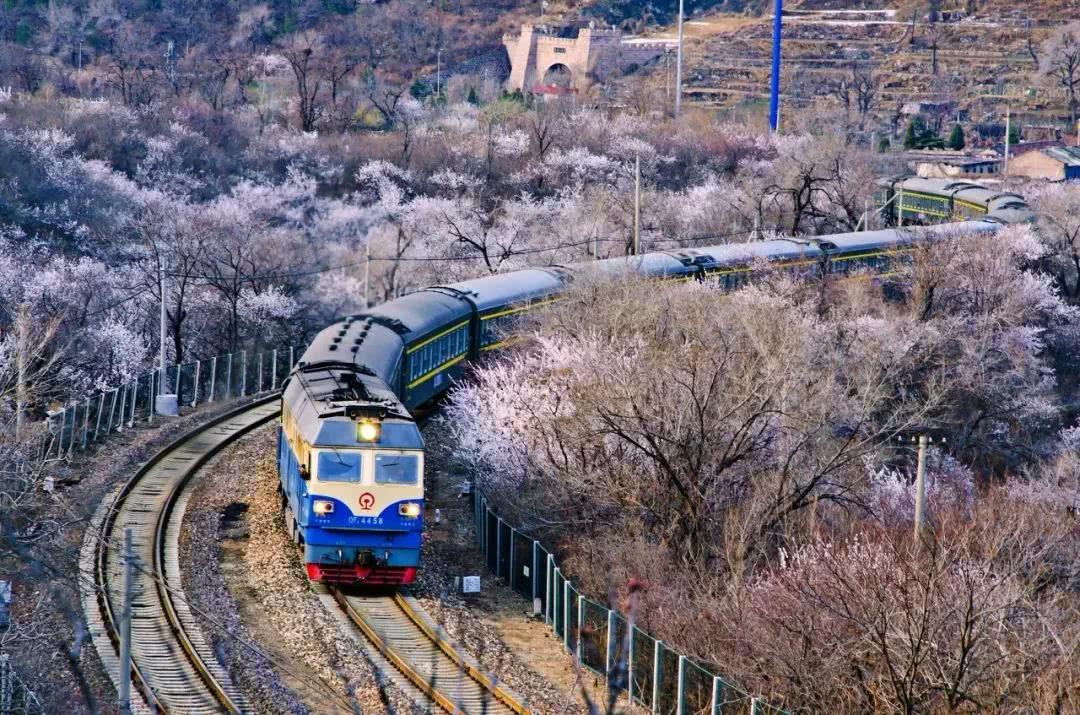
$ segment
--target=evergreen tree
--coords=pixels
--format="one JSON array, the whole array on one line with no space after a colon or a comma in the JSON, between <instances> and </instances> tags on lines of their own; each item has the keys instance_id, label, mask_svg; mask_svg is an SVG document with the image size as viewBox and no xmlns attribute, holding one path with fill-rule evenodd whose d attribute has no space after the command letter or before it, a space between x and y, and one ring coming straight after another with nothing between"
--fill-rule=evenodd
<instances>
[{"instance_id":1,"label":"evergreen tree","mask_svg":"<svg viewBox=\"0 0 1080 715\"><path fill-rule=\"evenodd\" d=\"M1019 144L1021 140L1020 135L1020 130L1018 124L1011 124L1009 130L1008 137L1008 141L1010 145L1014 145Z\"/></svg>"},{"instance_id":2,"label":"evergreen tree","mask_svg":"<svg viewBox=\"0 0 1080 715\"><path fill-rule=\"evenodd\" d=\"M916 127L916 118L914 118L908 123L903 142L903 147L906 149L913 149L917 148L918 134Z\"/></svg>"},{"instance_id":3,"label":"evergreen tree","mask_svg":"<svg viewBox=\"0 0 1080 715\"><path fill-rule=\"evenodd\" d=\"M948 139L947 145L950 149L961 150L965 148L966 144L965 134L961 125L956 123L953 128Z\"/></svg>"},{"instance_id":4,"label":"evergreen tree","mask_svg":"<svg viewBox=\"0 0 1080 715\"><path fill-rule=\"evenodd\" d=\"M926 122L921 116L915 116L909 123L905 135L903 145L905 149L921 149L930 148L939 149L944 148L945 142Z\"/></svg>"}]
</instances>

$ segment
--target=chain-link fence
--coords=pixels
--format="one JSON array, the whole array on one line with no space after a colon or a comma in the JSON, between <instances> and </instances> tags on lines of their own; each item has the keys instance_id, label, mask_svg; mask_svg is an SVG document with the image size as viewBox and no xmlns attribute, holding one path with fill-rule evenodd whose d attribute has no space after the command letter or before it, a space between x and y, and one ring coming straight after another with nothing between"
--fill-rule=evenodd
<instances>
[{"instance_id":1,"label":"chain-link fence","mask_svg":"<svg viewBox=\"0 0 1080 715\"><path fill-rule=\"evenodd\" d=\"M7 654L0 654L0 715L35 715L43 712L40 702L36 696L22 681L9 663Z\"/></svg>"},{"instance_id":2,"label":"chain-link fence","mask_svg":"<svg viewBox=\"0 0 1080 715\"><path fill-rule=\"evenodd\" d=\"M605 680L608 686L628 695L638 705L662 715L786 715L785 711L769 705L716 675L707 665L680 653L642 631L624 614L591 600L579 592L560 570L553 555L536 540L516 530L494 513L483 495L477 494L474 503L474 520L478 542L489 570L506 581L515 592L534 601L544 619L556 636L583 666Z\"/></svg>"},{"instance_id":3,"label":"chain-link fence","mask_svg":"<svg viewBox=\"0 0 1080 715\"><path fill-rule=\"evenodd\" d=\"M106 438L109 434L133 427L139 422L152 424L155 418L155 397L160 394L176 394L178 408L193 408L202 404L277 390L288 375L300 352L292 347L257 352L243 350L199 361L176 365L146 373L119 387L74 401L48 414L46 431L41 435L35 454L40 462L68 459L78 450L84 450Z\"/></svg>"}]
</instances>

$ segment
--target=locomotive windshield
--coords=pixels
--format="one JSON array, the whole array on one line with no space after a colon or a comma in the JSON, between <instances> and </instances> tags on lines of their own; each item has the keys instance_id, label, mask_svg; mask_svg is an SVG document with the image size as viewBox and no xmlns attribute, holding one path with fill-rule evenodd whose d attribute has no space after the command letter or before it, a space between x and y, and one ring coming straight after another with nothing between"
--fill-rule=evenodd
<instances>
[{"instance_id":1,"label":"locomotive windshield","mask_svg":"<svg viewBox=\"0 0 1080 715\"><path fill-rule=\"evenodd\" d=\"M380 484L413 485L418 483L419 460L416 455L408 454L394 454L380 453L375 456L375 483Z\"/></svg>"},{"instance_id":2,"label":"locomotive windshield","mask_svg":"<svg viewBox=\"0 0 1080 715\"><path fill-rule=\"evenodd\" d=\"M361 481L362 469L362 457L360 452L344 452L336 450L324 450L319 453L317 477L319 481L328 482L351 482L356 483Z\"/></svg>"}]
</instances>

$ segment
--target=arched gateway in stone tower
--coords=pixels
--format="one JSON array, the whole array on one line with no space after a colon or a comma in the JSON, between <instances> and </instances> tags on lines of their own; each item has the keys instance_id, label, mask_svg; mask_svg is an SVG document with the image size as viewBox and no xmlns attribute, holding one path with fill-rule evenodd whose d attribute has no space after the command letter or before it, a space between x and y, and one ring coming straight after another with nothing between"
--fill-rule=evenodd
<instances>
[{"instance_id":1,"label":"arched gateway in stone tower","mask_svg":"<svg viewBox=\"0 0 1080 715\"><path fill-rule=\"evenodd\" d=\"M548 33L544 28L525 23L518 35L504 35L503 40L512 66L506 89L527 92L564 92L585 90L595 80L620 74L632 66L639 66L661 55L674 45L674 41L625 39L619 32L612 30L585 28L580 29L576 38L559 37Z\"/></svg>"}]
</instances>

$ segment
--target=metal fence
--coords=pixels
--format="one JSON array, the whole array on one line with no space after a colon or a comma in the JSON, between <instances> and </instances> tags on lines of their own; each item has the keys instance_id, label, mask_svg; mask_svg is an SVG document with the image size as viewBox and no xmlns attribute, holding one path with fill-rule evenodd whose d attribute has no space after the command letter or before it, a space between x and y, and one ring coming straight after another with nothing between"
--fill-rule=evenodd
<instances>
[{"instance_id":1,"label":"metal fence","mask_svg":"<svg viewBox=\"0 0 1080 715\"><path fill-rule=\"evenodd\" d=\"M42 706L34 693L20 679L9 662L7 654L0 654L0 715L29 715L43 712Z\"/></svg>"},{"instance_id":2,"label":"metal fence","mask_svg":"<svg viewBox=\"0 0 1080 715\"><path fill-rule=\"evenodd\" d=\"M155 397L159 394L176 394L178 407L194 407L219 400L258 394L277 389L288 375L301 351L289 347L259 352L243 350L203 360L170 366L163 371L154 370L116 388L77 400L49 414L47 421L47 431L42 434L36 452L39 462L69 459L76 450L84 450L111 434L143 422L152 424L155 418Z\"/></svg>"},{"instance_id":3,"label":"metal fence","mask_svg":"<svg viewBox=\"0 0 1080 715\"><path fill-rule=\"evenodd\" d=\"M787 715L785 711L767 704L712 672L707 665L680 653L631 624L625 615L583 595L561 571L553 555L536 540L511 527L491 510L485 497L478 493L473 505L477 537L487 568L523 597L539 601L540 613L569 652L610 687L626 694L638 705L663 715Z\"/></svg>"}]
</instances>

